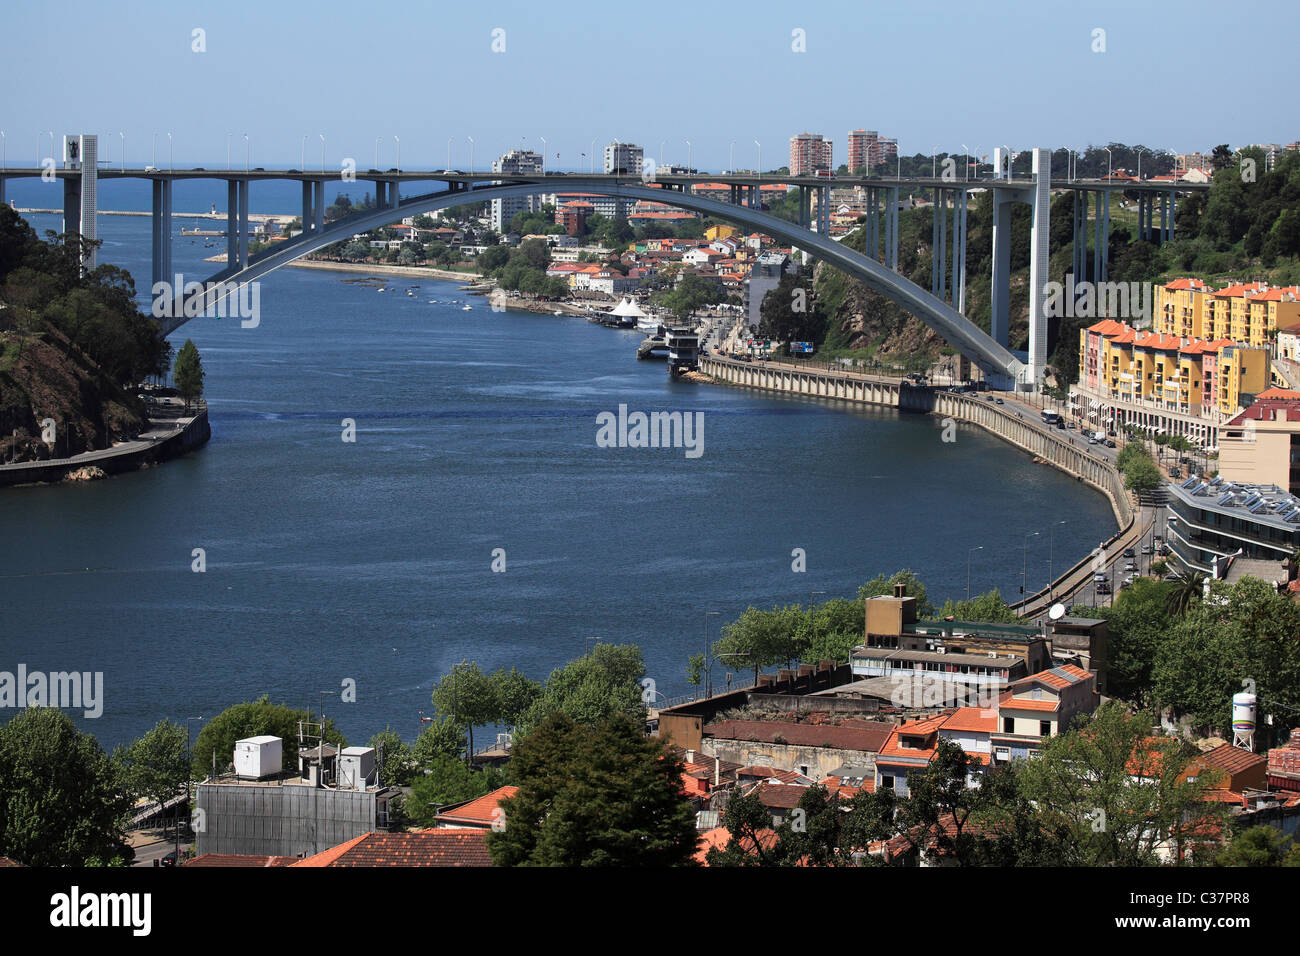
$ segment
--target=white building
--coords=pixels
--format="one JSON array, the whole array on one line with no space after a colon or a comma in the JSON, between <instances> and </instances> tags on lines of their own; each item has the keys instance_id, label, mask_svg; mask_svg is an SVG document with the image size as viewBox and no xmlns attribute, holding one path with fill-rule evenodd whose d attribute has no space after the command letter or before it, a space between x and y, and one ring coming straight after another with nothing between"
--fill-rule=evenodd
<instances>
[{"instance_id":1,"label":"white building","mask_svg":"<svg viewBox=\"0 0 1300 956\"><path fill-rule=\"evenodd\" d=\"M615 142L605 146L604 154L603 167L605 174L641 175L643 169L644 149L634 144Z\"/></svg>"},{"instance_id":2,"label":"white building","mask_svg":"<svg viewBox=\"0 0 1300 956\"><path fill-rule=\"evenodd\" d=\"M513 149L492 162L492 172L499 173L530 175L543 173L543 157L536 152ZM529 196L504 199L493 199L492 204L492 228L497 232L503 234L508 232L511 222L516 214L522 211L532 212L541 207L537 205L537 196Z\"/></svg>"}]
</instances>

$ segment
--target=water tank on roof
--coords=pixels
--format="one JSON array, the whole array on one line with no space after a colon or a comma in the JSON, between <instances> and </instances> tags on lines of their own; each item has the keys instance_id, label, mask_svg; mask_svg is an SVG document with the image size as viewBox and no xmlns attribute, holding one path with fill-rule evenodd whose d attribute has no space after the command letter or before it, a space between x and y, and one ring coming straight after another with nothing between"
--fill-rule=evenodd
<instances>
[{"instance_id":1,"label":"water tank on roof","mask_svg":"<svg viewBox=\"0 0 1300 956\"><path fill-rule=\"evenodd\" d=\"M1232 722L1234 737L1234 745L1246 749L1253 749L1253 735L1256 724L1256 712L1257 698L1255 694L1242 692L1234 694L1232 702Z\"/></svg>"},{"instance_id":2,"label":"water tank on roof","mask_svg":"<svg viewBox=\"0 0 1300 956\"><path fill-rule=\"evenodd\" d=\"M241 778L252 779L262 779L279 773L282 769L282 738L266 735L236 741L233 760L236 775Z\"/></svg>"}]
</instances>

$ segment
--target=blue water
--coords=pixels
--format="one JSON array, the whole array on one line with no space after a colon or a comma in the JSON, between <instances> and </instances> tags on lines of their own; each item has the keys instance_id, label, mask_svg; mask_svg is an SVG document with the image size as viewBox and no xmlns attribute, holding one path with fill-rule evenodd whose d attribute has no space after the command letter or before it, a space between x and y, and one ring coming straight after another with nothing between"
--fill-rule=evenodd
<instances>
[{"instance_id":1,"label":"blue water","mask_svg":"<svg viewBox=\"0 0 1300 956\"><path fill-rule=\"evenodd\" d=\"M513 665L540 679L597 640L640 644L660 693L683 693L685 661L717 627L748 607L852 595L871 576L910 566L926 581L936 602L965 593L968 549L973 547L972 590L1018 591L1027 532L1030 589L1047 582L1048 528L1056 520L1055 568L1073 563L1114 529L1104 498L970 427L947 445L933 419L672 381L662 363L634 361L638 336L563 318L430 303L465 298L455 283L431 281L385 280L387 293L346 281L351 275L286 268L263 280L260 326L245 330L234 320L195 319L172 337L175 344L193 337L203 357L214 438L204 449L151 470L93 483L6 490L0 500L0 669L103 671L106 685L103 717L76 721L111 746L140 734L162 717L206 716L261 694L313 709L349 677L357 682L357 703L324 702L351 741L362 741L388 724L413 737L434 680L464 658L489 669ZM681 449L599 449L595 416L622 403L634 410L703 411L704 454L691 461ZM102 218L103 260L121 262L147 284L149 219ZM177 269L203 272L203 244L182 240L175 251ZM806 549L807 572L791 571L793 548ZM356 420L357 442L341 441L343 418ZM206 573L191 571L193 548L206 551ZM506 549L506 573L490 570L496 548Z\"/></svg>"}]
</instances>

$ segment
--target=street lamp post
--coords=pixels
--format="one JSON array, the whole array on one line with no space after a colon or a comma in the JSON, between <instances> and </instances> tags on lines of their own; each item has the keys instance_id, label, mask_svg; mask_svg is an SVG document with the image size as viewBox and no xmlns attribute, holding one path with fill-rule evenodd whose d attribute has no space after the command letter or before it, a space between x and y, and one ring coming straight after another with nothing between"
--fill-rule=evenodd
<instances>
[{"instance_id":1,"label":"street lamp post","mask_svg":"<svg viewBox=\"0 0 1300 956\"><path fill-rule=\"evenodd\" d=\"M688 150L687 175L690 175L692 167L692 144L690 140L685 140Z\"/></svg>"},{"instance_id":2,"label":"street lamp post","mask_svg":"<svg viewBox=\"0 0 1300 956\"><path fill-rule=\"evenodd\" d=\"M937 145L932 145L932 179L937 179Z\"/></svg>"},{"instance_id":3,"label":"street lamp post","mask_svg":"<svg viewBox=\"0 0 1300 956\"><path fill-rule=\"evenodd\" d=\"M1144 151L1144 147L1137 147L1136 151L1138 160L1138 168L1137 177L1140 184L1142 179L1141 174L1141 155Z\"/></svg>"},{"instance_id":4,"label":"street lamp post","mask_svg":"<svg viewBox=\"0 0 1300 956\"><path fill-rule=\"evenodd\" d=\"M373 167L377 172L379 169L378 152L381 139L382 141L382 136L377 136L374 142L374 163ZM304 144L305 142L305 137L304 138Z\"/></svg>"},{"instance_id":5,"label":"street lamp post","mask_svg":"<svg viewBox=\"0 0 1300 956\"><path fill-rule=\"evenodd\" d=\"M400 138L394 134L396 158L396 170L400 173L401 169L400 156Z\"/></svg>"},{"instance_id":6,"label":"street lamp post","mask_svg":"<svg viewBox=\"0 0 1300 956\"><path fill-rule=\"evenodd\" d=\"M734 140L730 142L729 153L729 159L728 172L733 175L735 171L734 162L734 152L735 142Z\"/></svg>"},{"instance_id":7,"label":"street lamp post","mask_svg":"<svg viewBox=\"0 0 1300 956\"><path fill-rule=\"evenodd\" d=\"M167 134L168 139L169 159L169 172L174 172L173 147L173 137L170 131Z\"/></svg>"},{"instance_id":8,"label":"street lamp post","mask_svg":"<svg viewBox=\"0 0 1300 956\"><path fill-rule=\"evenodd\" d=\"M474 138L471 136L467 136L470 149L470 167L469 172L471 176L474 174Z\"/></svg>"},{"instance_id":9,"label":"street lamp post","mask_svg":"<svg viewBox=\"0 0 1300 956\"><path fill-rule=\"evenodd\" d=\"M965 162L965 180L969 182L969 176L970 158L969 149L966 144L962 144Z\"/></svg>"},{"instance_id":10,"label":"street lamp post","mask_svg":"<svg viewBox=\"0 0 1300 956\"><path fill-rule=\"evenodd\" d=\"M250 172L250 164L251 148L248 134L246 132L243 136L246 147L246 172Z\"/></svg>"},{"instance_id":11,"label":"street lamp post","mask_svg":"<svg viewBox=\"0 0 1300 956\"><path fill-rule=\"evenodd\" d=\"M711 697L711 645L709 640L708 621L708 616L720 615L721 611L705 611L704 616L705 640L706 659L705 664L705 698Z\"/></svg>"},{"instance_id":12,"label":"street lamp post","mask_svg":"<svg viewBox=\"0 0 1300 956\"><path fill-rule=\"evenodd\" d=\"M1025 596L1027 581L1027 550L1028 538L1034 536L1040 536L1039 531L1025 534L1024 543L1024 559L1022 571L1022 585L1021 589L1022 601L1025 601Z\"/></svg>"},{"instance_id":13,"label":"street lamp post","mask_svg":"<svg viewBox=\"0 0 1300 956\"><path fill-rule=\"evenodd\" d=\"M152 135L151 158L151 165L156 166L156 156L157 134L155 131Z\"/></svg>"},{"instance_id":14,"label":"street lamp post","mask_svg":"<svg viewBox=\"0 0 1300 956\"><path fill-rule=\"evenodd\" d=\"M186 808L188 810L192 780L192 761L191 722L196 720L201 721L205 719L204 717L186 717L187 740L186 755L187 759ZM176 866L180 866L180 817L179 806L176 818Z\"/></svg>"},{"instance_id":15,"label":"street lamp post","mask_svg":"<svg viewBox=\"0 0 1300 956\"><path fill-rule=\"evenodd\" d=\"M1107 177L1107 181L1110 182L1112 178L1112 152L1111 148L1104 148L1108 155Z\"/></svg>"},{"instance_id":16,"label":"street lamp post","mask_svg":"<svg viewBox=\"0 0 1300 956\"><path fill-rule=\"evenodd\" d=\"M985 546L978 546L968 550L968 577L966 589L966 599L968 604L970 600L971 580L971 564L974 551L983 550Z\"/></svg>"},{"instance_id":17,"label":"street lamp post","mask_svg":"<svg viewBox=\"0 0 1300 956\"><path fill-rule=\"evenodd\" d=\"M321 166L322 175L325 171L325 148L326 144L325 139L325 134L318 134L321 141L322 151L322 168Z\"/></svg>"},{"instance_id":18,"label":"street lamp post","mask_svg":"<svg viewBox=\"0 0 1300 956\"><path fill-rule=\"evenodd\" d=\"M1054 530L1056 526L1067 524L1066 519L1053 523L1049 528L1049 598L1054 597L1054 582L1053 569L1054 547Z\"/></svg>"},{"instance_id":19,"label":"street lamp post","mask_svg":"<svg viewBox=\"0 0 1300 956\"><path fill-rule=\"evenodd\" d=\"M451 170L451 161L452 145L454 137L450 136L449 135L447 143L447 162L446 169Z\"/></svg>"},{"instance_id":20,"label":"street lamp post","mask_svg":"<svg viewBox=\"0 0 1300 956\"><path fill-rule=\"evenodd\" d=\"M119 132L120 139L121 155L120 154L121 172L125 172L125 162L124 139L124 131ZM229 155L229 147L228 149L228 157Z\"/></svg>"},{"instance_id":21,"label":"street lamp post","mask_svg":"<svg viewBox=\"0 0 1300 956\"><path fill-rule=\"evenodd\" d=\"M590 152L591 174L594 175L595 155L595 144L598 137L593 137L589 148Z\"/></svg>"},{"instance_id":22,"label":"street lamp post","mask_svg":"<svg viewBox=\"0 0 1300 956\"><path fill-rule=\"evenodd\" d=\"M754 142L757 148L757 162L756 175L760 177L762 176L761 149L761 143L755 139Z\"/></svg>"},{"instance_id":23,"label":"street lamp post","mask_svg":"<svg viewBox=\"0 0 1300 956\"><path fill-rule=\"evenodd\" d=\"M548 146L546 137L539 136L543 146L542 154L543 162L543 168L544 170L546 159Z\"/></svg>"}]
</instances>

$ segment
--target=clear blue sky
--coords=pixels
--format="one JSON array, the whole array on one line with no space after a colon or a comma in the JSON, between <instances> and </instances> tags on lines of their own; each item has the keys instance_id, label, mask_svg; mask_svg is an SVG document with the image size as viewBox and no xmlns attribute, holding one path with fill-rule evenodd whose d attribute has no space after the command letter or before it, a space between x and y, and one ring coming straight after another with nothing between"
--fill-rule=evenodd
<instances>
[{"instance_id":1,"label":"clear blue sky","mask_svg":"<svg viewBox=\"0 0 1300 956\"><path fill-rule=\"evenodd\" d=\"M0 61L1 117L10 163L31 159L39 132L99 132L116 164L124 130L128 163L146 163L157 132L159 165L167 163L167 131L174 134L176 164L219 166L231 131L236 164L243 165L243 132L251 137L254 165L298 166L304 133L308 168L319 167L323 132L329 169L351 155L362 169L372 166L377 135L382 169L395 165L394 135L400 136L403 168L443 168L452 135L452 166L466 169L471 135L478 169L510 146L546 147L549 168L586 166L581 154L612 139L636 142L661 161L685 162L688 138L696 167L723 169L734 139L737 167L753 167L759 140L765 168L785 163L790 135L807 130L832 138L836 164L846 161L845 132L863 126L897 138L905 155L941 150L1082 146L1117 141L1181 151L1300 139L1293 64L1300 7L1292 0L1209 2L880 2L777 3L483 2L143 2L123 4L84 0L56 3L7 1L1 20L7 55ZM191 52L194 28L206 33L206 53ZM1092 52L1095 28L1105 29L1106 53ZM493 29L505 30L505 53L492 52ZM804 30L806 53L791 50L795 29Z\"/></svg>"}]
</instances>

